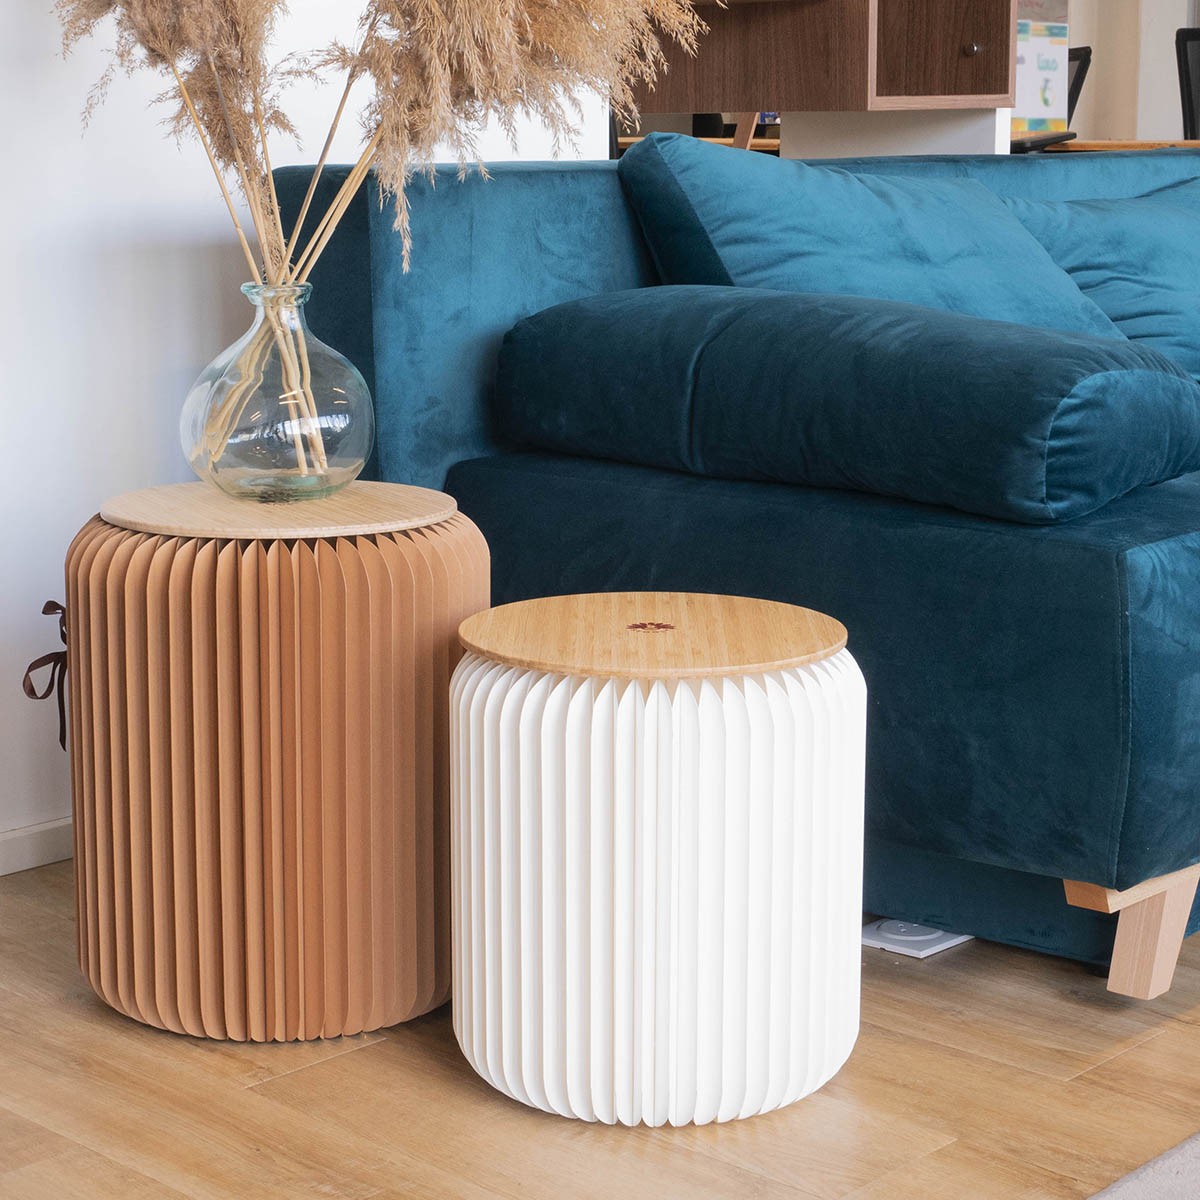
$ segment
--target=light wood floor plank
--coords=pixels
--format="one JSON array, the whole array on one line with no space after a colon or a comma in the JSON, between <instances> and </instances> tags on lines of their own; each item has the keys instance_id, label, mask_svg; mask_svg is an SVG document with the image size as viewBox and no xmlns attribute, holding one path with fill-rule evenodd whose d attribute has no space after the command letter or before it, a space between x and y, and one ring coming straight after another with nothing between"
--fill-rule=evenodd
<instances>
[{"instance_id":1,"label":"light wood floor plank","mask_svg":"<svg viewBox=\"0 0 1200 1200\"><path fill-rule=\"evenodd\" d=\"M454 1171L432 1165L407 1149L402 1137L384 1147L345 1129L332 1138L326 1121L280 1104L235 1080L163 1052L162 1039L171 1036L142 1030L132 1022L105 1020L47 1021L39 1008L0 988L0 1045L4 1046L4 1068L0 1073L0 1107L22 1115L96 1153L198 1200L290 1200L303 1195L358 1200L382 1196L487 1196ZM388 1043L382 1041L359 1052L365 1055Z\"/></svg>"},{"instance_id":2,"label":"light wood floor plank","mask_svg":"<svg viewBox=\"0 0 1200 1200\"><path fill-rule=\"evenodd\" d=\"M1200 1025L1200 933L1185 940L1177 967L1175 980L1170 991L1152 1001L1145 1002L1145 1007L1156 1015L1191 1025Z\"/></svg>"},{"instance_id":3,"label":"light wood floor plank","mask_svg":"<svg viewBox=\"0 0 1200 1200\"><path fill-rule=\"evenodd\" d=\"M1002 1148L1005 1154L1042 1169L1077 1179L1098 1190L1134 1167L1174 1145L1196 1130L1200 1115L1190 1119L1164 1104L1132 1096L1122 1096L1089 1082L1089 1074L1064 1082L986 1060L950 1047L866 1024L850 1062L826 1088L833 1096L869 1098L869 1102L951 1132L972 1144Z\"/></svg>"},{"instance_id":4,"label":"light wood floor plank","mask_svg":"<svg viewBox=\"0 0 1200 1200\"><path fill-rule=\"evenodd\" d=\"M663 1180L670 1181L671 1194L704 1200L726 1200L731 1197L795 1200L807 1194L754 1168L743 1168L699 1152L694 1144L657 1139L650 1130L613 1128L568 1120L538 1112L497 1094L472 1071L456 1048L445 1010L392 1030L386 1042L359 1055L332 1061L258 1086L253 1090L328 1121L336 1129L356 1129L385 1147L402 1131L406 1144L437 1165L462 1170L479 1186L516 1200L609 1200L613 1197L662 1197Z\"/></svg>"},{"instance_id":5,"label":"light wood floor plank","mask_svg":"<svg viewBox=\"0 0 1200 1200\"><path fill-rule=\"evenodd\" d=\"M1090 1084L1106 1089L1123 1100L1131 1099L1171 1108L1196 1127L1200 1127L1200 1031L1189 1025L1177 1024L1165 1030L1161 1036L1095 1068L1086 1077ZM1196 1193L1200 1196L1200 1180Z\"/></svg>"},{"instance_id":6,"label":"light wood floor plank","mask_svg":"<svg viewBox=\"0 0 1200 1200\"><path fill-rule=\"evenodd\" d=\"M70 916L71 896L63 897L58 879L40 897L28 878L41 872L26 872L0 880L0 986L41 1004L66 1008L79 1018L125 1029L129 1035L154 1040L166 1064L203 1062L214 1073L246 1087L382 1040L380 1032L314 1042L279 1044L245 1044L184 1037L149 1028L113 1012L97 998L82 978L75 961L74 924ZM57 873L57 866L41 870Z\"/></svg>"},{"instance_id":7,"label":"light wood floor plank","mask_svg":"<svg viewBox=\"0 0 1200 1200\"><path fill-rule=\"evenodd\" d=\"M71 1150L74 1144L48 1129L13 1113L0 1108L0 1173L16 1170Z\"/></svg>"},{"instance_id":8,"label":"light wood floor plank","mask_svg":"<svg viewBox=\"0 0 1200 1200\"><path fill-rule=\"evenodd\" d=\"M1163 1018L1138 1002L1107 992L1104 981L1078 963L976 940L922 961L871 949L864 949L864 1017L877 1025L902 1031L1005 1064L1066 1081L1160 1032Z\"/></svg>"},{"instance_id":9,"label":"light wood floor plank","mask_svg":"<svg viewBox=\"0 0 1200 1200\"><path fill-rule=\"evenodd\" d=\"M749 1120L702 1127L655 1130L654 1138L673 1146L686 1146L746 1169L761 1171L811 1196L834 1200L889 1172L908 1169L932 1151L952 1143L953 1137L858 1100L844 1101L820 1092L793 1106Z\"/></svg>"},{"instance_id":10,"label":"light wood floor plank","mask_svg":"<svg viewBox=\"0 0 1200 1200\"><path fill-rule=\"evenodd\" d=\"M63 1153L12 1171L0 1172L0 1194L7 1200L45 1200L49 1197L59 1200L182 1200L185 1194L120 1165L105 1157L76 1146Z\"/></svg>"},{"instance_id":11,"label":"light wood floor plank","mask_svg":"<svg viewBox=\"0 0 1200 1200\"><path fill-rule=\"evenodd\" d=\"M1040 1169L960 1141L923 1157L917 1163L898 1168L849 1195L845 1200L1083 1200L1093 1194L1094 1188L1077 1180Z\"/></svg>"},{"instance_id":12,"label":"light wood floor plank","mask_svg":"<svg viewBox=\"0 0 1200 1200\"><path fill-rule=\"evenodd\" d=\"M23 898L53 909L61 915L72 917L74 896L73 887L73 864L70 860L35 869L0 877L0 901L5 900Z\"/></svg>"},{"instance_id":13,"label":"light wood floor plank","mask_svg":"<svg viewBox=\"0 0 1200 1200\"><path fill-rule=\"evenodd\" d=\"M1188 942L1173 991L1148 1005L1112 997L1099 979L1070 964L978 942L922 963L868 950L864 957L864 1030L851 1062L827 1088L794 1107L743 1123L684 1130L608 1129L540 1114L497 1095L472 1073L454 1044L447 1010L379 1034L324 1043L251 1047L175 1037L115 1015L91 994L75 967L69 863L0 880L0 1197L24 1200L186 1197L190 1200L369 1200L511 1197L762 1200L1079 1200L1200 1129L1200 941Z\"/></svg>"}]
</instances>

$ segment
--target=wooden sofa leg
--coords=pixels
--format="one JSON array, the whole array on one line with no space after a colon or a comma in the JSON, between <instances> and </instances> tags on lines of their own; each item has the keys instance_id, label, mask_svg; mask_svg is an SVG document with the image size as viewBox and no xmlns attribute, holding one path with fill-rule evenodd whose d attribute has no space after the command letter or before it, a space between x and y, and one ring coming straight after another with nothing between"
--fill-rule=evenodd
<instances>
[{"instance_id":1,"label":"wooden sofa leg","mask_svg":"<svg viewBox=\"0 0 1200 1200\"><path fill-rule=\"evenodd\" d=\"M1108 981L1108 991L1141 999L1151 999L1167 991L1171 984L1200 877L1200 864L1170 874L1154 878L1122 891L1074 881L1064 881L1067 902L1074 906L1107 913L1119 913L1115 945Z\"/></svg>"}]
</instances>

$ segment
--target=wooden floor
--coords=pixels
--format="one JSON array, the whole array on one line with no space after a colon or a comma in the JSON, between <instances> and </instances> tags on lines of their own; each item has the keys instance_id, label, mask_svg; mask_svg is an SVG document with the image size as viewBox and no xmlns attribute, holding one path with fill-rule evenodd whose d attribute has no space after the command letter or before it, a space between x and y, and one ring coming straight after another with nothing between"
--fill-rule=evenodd
<instances>
[{"instance_id":1,"label":"wooden floor","mask_svg":"<svg viewBox=\"0 0 1200 1200\"><path fill-rule=\"evenodd\" d=\"M513 1197L518 1200L847 1197L857 1200L994 1200L1087 1196L1200 1129L1200 938L1191 939L1173 992L1151 1004L1111 998L1100 980L1077 965L982 943L968 944L923 963L864 951L864 1028L850 1063L823 1091L784 1111L728 1125L676 1130L613 1129L550 1117L507 1100L476 1078L456 1050L446 1010L380 1034L316 1044L248 1046L188 1039L144 1028L107 1010L84 985L74 965L69 863L0 879L0 1196L5 1200L139 1200L150 1197L300 1198Z\"/></svg>"}]
</instances>

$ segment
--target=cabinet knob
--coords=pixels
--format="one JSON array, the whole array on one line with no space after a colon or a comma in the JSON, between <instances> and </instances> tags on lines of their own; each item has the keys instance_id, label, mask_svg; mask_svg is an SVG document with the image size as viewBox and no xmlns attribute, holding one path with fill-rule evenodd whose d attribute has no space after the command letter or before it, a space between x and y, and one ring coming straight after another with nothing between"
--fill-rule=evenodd
<instances>
[{"instance_id":1,"label":"cabinet knob","mask_svg":"<svg viewBox=\"0 0 1200 1200\"><path fill-rule=\"evenodd\" d=\"M978 55L982 49L980 43L972 41L963 45L963 55L967 57L973 57Z\"/></svg>"}]
</instances>

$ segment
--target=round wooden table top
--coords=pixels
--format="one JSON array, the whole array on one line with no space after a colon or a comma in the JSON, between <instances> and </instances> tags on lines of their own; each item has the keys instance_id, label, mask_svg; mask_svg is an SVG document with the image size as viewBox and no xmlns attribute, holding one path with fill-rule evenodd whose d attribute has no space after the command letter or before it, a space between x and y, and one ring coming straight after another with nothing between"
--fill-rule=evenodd
<instances>
[{"instance_id":1,"label":"round wooden table top","mask_svg":"<svg viewBox=\"0 0 1200 1200\"><path fill-rule=\"evenodd\" d=\"M263 503L231 497L212 485L202 482L153 487L120 495L104 503L99 514L104 521L126 529L173 536L236 539L276 539L342 537L391 532L436 524L452 517L457 511L456 501L448 495L425 488L381 482L356 481L329 497L285 503Z\"/></svg>"},{"instance_id":2,"label":"round wooden table top","mask_svg":"<svg viewBox=\"0 0 1200 1200\"><path fill-rule=\"evenodd\" d=\"M819 612L783 603L749 598L690 593L628 592L552 597L504 605L469 617L459 628L463 647L485 658L510 665L557 674L638 679L660 679L749 674L792 667L828 658L846 646L847 632L840 622Z\"/></svg>"}]
</instances>

